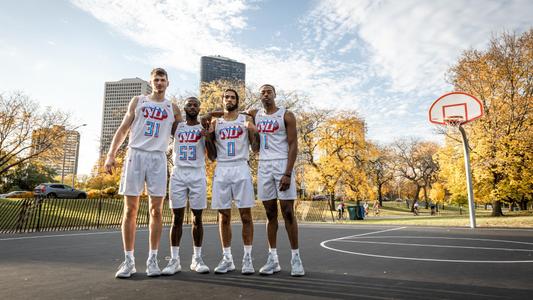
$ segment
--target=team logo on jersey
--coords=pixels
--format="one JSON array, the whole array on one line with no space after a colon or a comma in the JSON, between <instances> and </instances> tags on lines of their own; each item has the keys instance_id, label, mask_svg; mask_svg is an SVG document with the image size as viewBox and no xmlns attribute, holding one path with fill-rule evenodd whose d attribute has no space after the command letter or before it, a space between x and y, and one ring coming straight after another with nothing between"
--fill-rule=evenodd
<instances>
[{"instance_id":1,"label":"team logo on jersey","mask_svg":"<svg viewBox=\"0 0 533 300\"><path fill-rule=\"evenodd\" d=\"M237 139L244 133L243 129L239 126L230 126L232 127L223 128L219 130L219 133L220 139L224 140L229 139Z\"/></svg>"},{"instance_id":2,"label":"team logo on jersey","mask_svg":"<svg viewBox=\"0 0 533 300\"><path fill-rule=\"evenodd\" d=\"M259 133L271 133L275 132L280 128L279 124L277 120L261 120L256 126Z\"/></svg>"},{"instance_id":3,"label":"team logo on jersey","mask_svg":"<svg viewBox=\"0 0 533 300\"><path fill-rule=\"evenodd\" d=\"M192 130L177 132L176 135L177 138L180 143L195 143L199 141L202 137L201 135L201 131L198 129L194 129Z\"/></svg>"},{"instance_id":4,"label":"team logo on jersey","mask_svg":"<svg viewBox=\"0 0 533 300\"><path fill-rule=\"evenodd\" d=\"M151 106L147 105L149 106L143 106L142 109L141 108L144 118L159 120L165 120L168 116L168 114L166 110L158 106Z\"/></svg>"}]
</instances>

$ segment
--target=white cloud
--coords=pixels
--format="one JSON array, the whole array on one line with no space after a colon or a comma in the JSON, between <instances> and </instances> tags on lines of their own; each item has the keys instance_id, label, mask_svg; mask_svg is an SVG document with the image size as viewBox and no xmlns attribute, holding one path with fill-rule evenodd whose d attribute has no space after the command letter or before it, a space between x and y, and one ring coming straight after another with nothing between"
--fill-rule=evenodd
<instances>
[{"instance_id":1,"label":"white cloud","mask_svg":"<svg viewBox=\"0 0 533 300\"><path fill-rule=\"evenodd\" d=\"M270 45L241 45L238 33L254 29L246 17L247 11L260 8L256 1L234 0L206 0L158 1L154 0L106 1L90 1L74 0L74 4L108 25L115 31L150 49L150 55L144 59L147 64L171 66L182 72L198 74L200 56L218 54L247 63L247 82L256 85L269 82L281 89L304 91L321 107L355 108L366 118L370 136L385 141L397 136L414 135L431 136L431 129L427 123L425 111L437 93L450 89L444 80L445 72L463 50L470 47L481 48L486 44L492 31L521 29L531 24L533 7L526 0L510 1L485 0L457 1L436 0L432 1L405 0L401 1L347 0L320 1L306 16L301 18L303 42L295 41L290 46ZM285 32L275 31L273 36L280 36ZM137 60L138 56L128 55L130 60Z\"/></svg>"}]
</instances>

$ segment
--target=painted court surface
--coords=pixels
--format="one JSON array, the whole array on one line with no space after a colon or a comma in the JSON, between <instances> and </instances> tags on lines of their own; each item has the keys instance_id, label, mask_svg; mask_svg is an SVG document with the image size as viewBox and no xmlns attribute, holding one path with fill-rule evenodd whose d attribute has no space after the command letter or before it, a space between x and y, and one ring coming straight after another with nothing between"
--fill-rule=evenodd
<instances>
[{"instance_id":1,"label":"painted court surface","mask_svg":"<svg viewBox=\"0 0 533 300\"><path fill-rule=\"evenodd\" d=\"M192 297L199 299L221 298L226 299L270 299L312 299L316 298L371 299L531 299L533 292L533 230L481 229L425 227L302 224L300 230L301 255L307 273L305 277L290 278L290 252L284 228L281 222L278 240L278 250L282 271L272 276L260 276L257 271L267 259L265 224L256 224L253 253L256 274L248 276L240 274L242 247L239 225L233 224L233 243L232 250L237 270L226 275L198 274L188 271L192 252L190 227L185 226L181 248L182 272L170 277L149 278L144 275L148 234L146 230L138 231L135 256L138 273L130 279L120 280L114 278L114 274L123 257L119 231L66 232L0 236L0 299L142 299L146 298L161 299ZM212 271L221 257L217 226L211 225L205 227L203 254L204 260ZM165 229L159 256L161 269L165 266L168 255L168 230Z\"/></svg>"}]
</instances>

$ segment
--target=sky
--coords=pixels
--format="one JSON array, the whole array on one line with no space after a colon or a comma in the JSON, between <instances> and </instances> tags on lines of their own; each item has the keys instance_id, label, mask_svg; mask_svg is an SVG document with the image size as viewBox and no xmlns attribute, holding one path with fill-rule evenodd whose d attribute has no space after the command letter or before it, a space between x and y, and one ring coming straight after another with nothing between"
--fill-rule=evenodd
<instances>
[{"instance_id":1,"label":"sky","mask_svg":"<svg viewBox=\"0 0 533 300\"><path fill-rule=\"evenodd\" d=\"M521 33L533 26L533 1L523 0L382 0L311 1L237 0L203 0L41 1L0 1L0 92L22 91L45 107L51 107L71 113L75 124L88 124L79 129L81 136L79 174L89 174L98 157L105 82L135 77L148 80L150 70L157 66L164 67L169 73L170 86L168 92L178 94L198 91L200 57L206 55L221 55L246 63L246 83L254 88L270 82L279 90L296 91L309 98L312 104L320 108L353 109L366 121L369 140L386 145L398 138L411 137L436 141L441 139L427 119L427 110L433 101L454 88L445 80L448 69L455 64L463 51L474 48L481 50L486 48L491 37L506 31Z\"/></svg>"}]
</instances>

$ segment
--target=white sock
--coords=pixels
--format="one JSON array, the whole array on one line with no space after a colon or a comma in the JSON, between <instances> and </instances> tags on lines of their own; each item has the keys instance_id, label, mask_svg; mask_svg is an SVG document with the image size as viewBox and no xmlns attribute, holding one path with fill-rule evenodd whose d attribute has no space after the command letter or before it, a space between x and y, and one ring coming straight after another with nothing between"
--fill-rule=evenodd
<instances>
[{"instance_id":1,"label":"white sock","mask_svg":"<svg viewBox=\"0 0 533 300\"><path fill-rule=\"evenodd\" d=\"M158 250L159 249L150 249L149 252L148 258L149 256L149 258L153 256L156 256L157 258Z\"/></svg>"},{"instance_id":2,"label":"white sock","mask_svg":"<svg viewBox=\"0 0 533 300\"><path fill-rule=\"evenodd\" d=\"M292 257L293 258L297 255L299 255L299 249L291 249Z\"/></svg>"},{"instance_id":3,"label":"white sock","mask_svg":"<svg viewBox=\"0 0 533 300\"><path fill-rule=\"evenodd\" d=\"M231 249L231 247L226 247L224 248L223 249L223 255L229 258L232 258Z\"/></svg>"},{"instance_id":4,"label":"white sock","mask_svg":"<svg viewBox=\"0 0 533 300\"><path fill-rule=\"evenodd\" d=\"M269 248L269 252L272 256L274 260L275 261L277 262L278 261L278 257L277 250L276 248Z\"/></svg>"},{"instance_id":5,"label":"white sock","mask_svg":"<svg viewBox=\"0 0 533 300\"><path fill-rule=\"evenodd\" d=\"M193 255L196 257L201 257L201 253L202 247L197 247L193 246Z\"/></svg>"},{"instance_id":6,"label":"white sock","mask_svg":"<svg viewBox=\"0 0 533 300\"><path fill-rule=\"evenodd\" d=\"M252 249L252 245L244 245L244 254L250 254L251 256Z\"/></svg>"},{"instance_id":7,"label":"white sock","mask_svg":"<svg viewBox=\"0 0 533 300\"><path fill-rule=\"evenodd\" d=\"M134 251L132 250L130 251L124 251L125 255L125 258L129 258L128 257L134 262L135 262L134 253Z\"/></svg>"},{"instance_id":8,"label":"white sock","mask_svg":"<svg viewBox=\"0 0 533 300\"><path fill-rule=\"evenodd\" d=\"M175 247L176 246L171 246L171 258L179 258L179 246Z\"/></svg>"}]
</instances>

